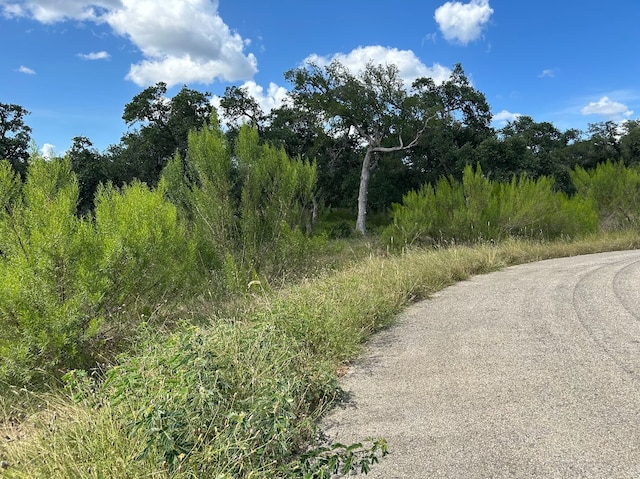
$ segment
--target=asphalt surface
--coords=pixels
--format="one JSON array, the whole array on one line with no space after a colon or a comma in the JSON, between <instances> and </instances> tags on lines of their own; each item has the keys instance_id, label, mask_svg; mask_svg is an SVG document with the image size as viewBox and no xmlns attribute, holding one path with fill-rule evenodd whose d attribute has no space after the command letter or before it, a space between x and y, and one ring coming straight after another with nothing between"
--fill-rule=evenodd
<instances>
[{"instance_id":1,"label":"asphalt surface","mask_svg":"<svg viewBox=\"0 0 640 479\"><path fill-rule=\"evenodd\" d=\"M403 312L397 324L373 337L361 359L348 371L341 382L349 398L325 419L325 431L330 440L349 443L380 436L387 439L390 454L374 466L366 478L640 478L640 250L550 260L513 267L456 284Z\"/></svg>"}]
</instances>

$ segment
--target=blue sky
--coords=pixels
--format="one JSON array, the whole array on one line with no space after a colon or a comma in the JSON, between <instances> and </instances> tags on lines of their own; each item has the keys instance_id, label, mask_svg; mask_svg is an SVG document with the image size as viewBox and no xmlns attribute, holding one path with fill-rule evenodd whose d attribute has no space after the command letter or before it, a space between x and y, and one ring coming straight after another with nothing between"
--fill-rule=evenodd
<instances>
[{"instance_id":1,"label":"blue sky","mask_svg":"<svg viewBox=\"0 0 640 479\"><path fill-rule=\"evenodd\" d=\"M246 86L266 110L279 104L290 87L283 78L284 72L309 60L322 64L337 58L356 72L369 61L397 64L406 80L426 75L442 80L456 63L460 63L475 87L486 95L498 128L519 114L532 116L536 121L550 121L559 129L586 128L589 123L635 119L640 116L640 62L635 52L640 43L640 3L636 0L519 0L465 0L457 1L393 0L326 0L320 3L295 0L0 0L0 102L19 104L31 112L25 119L39 148L62 155L76 136L87 136L100 151L118 142L127 128L121 118L125 105L144 88L161 80L170 85L170 97L183 86L221 96L228 85Z\"/></svg>"}]
</instances>

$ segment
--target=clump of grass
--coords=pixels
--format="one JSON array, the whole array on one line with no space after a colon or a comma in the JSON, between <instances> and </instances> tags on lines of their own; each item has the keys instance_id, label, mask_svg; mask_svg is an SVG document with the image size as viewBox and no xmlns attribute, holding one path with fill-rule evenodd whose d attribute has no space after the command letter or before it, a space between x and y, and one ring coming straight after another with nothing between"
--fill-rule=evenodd
<instances>
[{"instance_id":1,"label":"clump of grass","mask_svg":"<svg viewBox=\"0 0 640 479\"><path fill-rule=\"evenodd\" d=\"M26 420L12 426L5 423L3 427L3 445L0 449L0 455L5 467L0 476L12 478L106 478L141 479L145 477L160 477L147 473L154 470L154 464L146 460L135 461L135 450L141 450L144 438L140 435L129 434L122 426L118 412L105 403L102 408L85 401L76 404L61 394L42 394L38 395L40 406L39 410L30 414Z\"/></svg>"}]
</instances>

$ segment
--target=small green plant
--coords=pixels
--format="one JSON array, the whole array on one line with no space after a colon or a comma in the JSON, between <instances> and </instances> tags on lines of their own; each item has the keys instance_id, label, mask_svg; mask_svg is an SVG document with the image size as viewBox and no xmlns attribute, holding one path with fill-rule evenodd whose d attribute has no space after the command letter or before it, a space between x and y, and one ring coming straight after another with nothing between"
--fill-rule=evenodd
<instances>
[{"instance_id":1,"label":"small green plant","mask_svg":"<svg viewBox=\"0 0 640 479\"><path fill-rule=\"evenodd\" d=\"M291 477L307 479L330 479L337 474L346 475L353 473L358 473L368 474L373 466L388 454L387 442L381 438L371 441L371 447L365 447L362 442L349 445L337 443L312 449L304 453L295 464L290 473Z\"/></svg>"}]
</instances>

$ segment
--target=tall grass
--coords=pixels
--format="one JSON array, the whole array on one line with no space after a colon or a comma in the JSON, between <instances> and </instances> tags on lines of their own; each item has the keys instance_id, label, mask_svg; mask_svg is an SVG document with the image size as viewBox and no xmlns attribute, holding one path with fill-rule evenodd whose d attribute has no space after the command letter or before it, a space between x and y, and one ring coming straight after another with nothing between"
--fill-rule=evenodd
<instances>
[{"instance_id":1,"label":"tall grass","mask_svg":"<svg viewBox=\"0 0 640 479\"><path fill-rule=\"evenodd\" d=\"M350 267L273 292L251 297L252 305L242 307L232 320L210 314L210 325L184 327L167 339L150 336L140 355L122 359L120 365L106 372L103 381L93 381L91 377L70 375L66 396L44 396L45 407L15 425L5 419L4 427L16 440L1 443L0 458L8 466L4 473L7 477L34 478L104 477L133 478L329 477L326 459L303 455L317 438L317 419L340 395L338 373L358 352L370 334L392 323L396 314L410 302L424 298L454 282L513 264L553 257L640 247L640 235L634 232L589 237L578 241L543 242L528 240L509 240L503 243L445 249L407 251L399 256L368 256ZM365 446L364 461L370 459Z\"/></svg>"}]
</instances>

